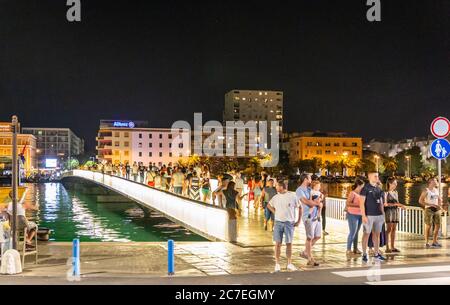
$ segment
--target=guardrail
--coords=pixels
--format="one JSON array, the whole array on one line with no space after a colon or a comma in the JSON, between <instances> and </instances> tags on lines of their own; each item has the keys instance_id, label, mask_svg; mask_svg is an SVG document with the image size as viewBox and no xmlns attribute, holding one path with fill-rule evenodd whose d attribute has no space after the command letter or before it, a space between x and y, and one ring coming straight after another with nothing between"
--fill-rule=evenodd
<instances>
[{"instance_id":1,"label":"guardrail","mask_svg":"<svg viewBox=\"0 0 450 305\"><path fill-rule=\"evenodd\" d=\"M148 207L156 210L163 214L168 218L186 227L196 233L212 240L219 240L232 242L236 241L236 222L230 221L227 210L219 207L193 200L165 191L152 188L146 185L123 178L102 173L82 170L73 170L64 174L62 178L70 176L82 178L96 183L121 194Z\"/></svg>"},{"instance_id":2,"label":"guardrail","mask_svg":"<svg viewBox=\"0 0 450 305\"><path fill-rule=\"evenodd\" d=\"M402 233L407 233L411 234L424 235L424 214L423 209L419 207L415 207L407 206L405 210L399 209L399 223L397 227L397 232ZM330 197L327 197L326 202L326 215L327 217L343 221L346 220L346 212L344 211L346 204L346 199Z\"/></svg>"}]
</instances>

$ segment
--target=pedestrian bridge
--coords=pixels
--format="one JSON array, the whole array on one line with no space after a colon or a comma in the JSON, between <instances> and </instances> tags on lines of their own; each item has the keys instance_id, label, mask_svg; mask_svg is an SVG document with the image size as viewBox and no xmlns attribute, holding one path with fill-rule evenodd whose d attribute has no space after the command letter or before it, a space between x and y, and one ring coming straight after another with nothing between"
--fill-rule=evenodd
<instances>
[{"instance_id":1,"label":"pedestrian bridge","mask_svg":"<svg viewBox=\"0 0 450 305\"><path fill-rule=\"evenodd\" d=\"M63 174L63 179L67 177L76 177L90 181L120 194L142 205L159 212L169 219L206 238L213 241L224 241L236 243L242 246L267 246L272 245L272 235L270 231L265 231L263 223L263 212L260 208L256 209L252 205L247 210L247 201L243 200L242 215L235 221L229 219L227 210L221 207L180 196L167 191L156 189L143 184L120 177L91 171L79 170L73 170ZM327 231L332 232L331 236L327 237L327 242L340 243L345 241L348 230L345 212L345 199L337 198L327 198L326 207ZM423 235L423 223L424 217L422 209L417 207L408 207L400 212L400 222L397 231L402 239L416 238ZM303 226L298 226L296 235L303 239L295 238L294 243L302 244L304 235ZM447 221L445 216L442 236L446 236ZM217 181L212 181L212 187L217 186Z\"/></svg>"},{"instance_id":2,"label":"pedestrian bridge","mask_svg":"<svg viewBox=\"0 0 450 305\"><path fill-rule=\"evenodd\" d=\"M209 204L193 200L165 191L149 187L149 186L119 177L86 170L73 170L63 174L62 179L69 177L76 177L91 181L131 199L149 208L159 212L169 219L208 239L212 240L236 242L236 222L230 223L226 209Z\"/></svg>"}]
</instances>

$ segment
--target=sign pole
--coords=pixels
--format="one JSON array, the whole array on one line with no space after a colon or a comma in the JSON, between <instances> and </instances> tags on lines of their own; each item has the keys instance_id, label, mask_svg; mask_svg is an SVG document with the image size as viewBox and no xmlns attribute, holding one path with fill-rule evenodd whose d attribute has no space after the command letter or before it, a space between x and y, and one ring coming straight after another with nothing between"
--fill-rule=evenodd
<instances>
[{"instance_id":1,"label":"sign pole","mask_svg":"<svg viewBox=\"0 0 450 305\"><path fill-rule=\"evenodd\" d=\"M17 250L17 220L18 188L18 169L19 171L18 164L17 142L18 124L18 120L17 116L13 116L12 119L12 183L11 181L12 189L12 223L11 221L12 229L12 248Z\"/></svg>"},{"instance_id":2,"label":"sign pole","mask_svg":"<svg viewBox=\"0 0 450 305\"><path fill-rule=\"evenodd\" d=\"M442 185L441 181L442 173L441 163L442 163L441 159L439 159L438 162L438 183L439 193L439 197L442 198Z\"/></svg>"}]
</instances>

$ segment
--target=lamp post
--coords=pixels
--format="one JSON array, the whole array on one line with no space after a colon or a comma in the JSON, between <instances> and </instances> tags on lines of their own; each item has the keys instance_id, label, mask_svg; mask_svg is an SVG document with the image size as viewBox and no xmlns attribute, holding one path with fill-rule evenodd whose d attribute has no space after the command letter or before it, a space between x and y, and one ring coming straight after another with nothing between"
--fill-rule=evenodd
<instances>
[{"instance_id":1,"label":"lamp post","mask_svg":"<svg viewBox=\"0 0 450 305\"><path fill-rule=\"evenodd\" d=\"M17 250L17 215L18 193L18 179L19 175L18 160L17 141L18 125L18 118L14 115L12 118L11 130L12 132L12 183L11 181L12 189L12 219L11 223L12 231L12 248Z\"/></svg>"},{"instance_id":2,"label":"lamp post","mask_svg":"<svg viewBox=\"0 0 450 305\"><path fill-rule=\"evenodd\" d=\"M377 155L374 156L376 163L376 172L379 172L379 161L380 157Z\"/></svg>"}]
</instances>

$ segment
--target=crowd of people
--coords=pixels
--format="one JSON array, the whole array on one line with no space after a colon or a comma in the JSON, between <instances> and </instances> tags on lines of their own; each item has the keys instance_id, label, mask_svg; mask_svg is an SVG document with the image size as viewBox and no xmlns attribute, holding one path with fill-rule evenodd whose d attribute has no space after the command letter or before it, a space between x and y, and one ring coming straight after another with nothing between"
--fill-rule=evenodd
<instances>
[{"instance_id":1,"label":"crowd of people","mask_svg":"<svg viewBox=\"0 0 450 305\"><path fill-rule=\"evenodd\" d=\"M133 166L104 164L100 169L104 173L115 175L196 200L226 208L231 220L237 219L244 209L262 209L264 213L264 229L272 231L275 248L275 272L281 271L280 258L282 243L286 244L287 270L298 270L292 263L292 244L295 228L302 224L305 232L305 248L298 254L306 260L309 266L319 266L313 255L313 248L323 235L329 235L325 230L326 222L325 213L327 192L327 186L321 183L319 177L305 173L300 175L296 192L288 192L286 179L271 177L266 172L244 179L239 171L221 174L217 178L217 185L211 185L211 175L208 165L201 164L185 167L171 164L158 167L154 162L145 166L141 163L133 163ZM383 187L377 172L370 172L367 184L362 178L356 178L347 198L345 209L348 224L347 249L346 254L348 258L361 256L363 262L368 262L371 255L378 262L386 260L386 254L401 253L396 246L396 232L399 221L399 209L405 209L405 205L399 202L396 177L389 177ZM425 248L439 248L438 236L441 222L442 209L447 209L439 195L436 177L428 180L427 188L421 194L419 202L425 210ZM357 241L361 228L363 229L362 240ZM429 244L429 235L433 230L433 240ZM385 253L380 249L385 247Z\"/></svg>"},{"instance_id":2,"label":"crowd of people","mask_svg":"<svg viewBox=\"0 0 450 305\"><path fill-rule=\"evenodd\" d=\"M385 253L400 253L395 244L396 231L399 220L399 209L405 209L405 205L399 202L396 177L388 177L385 187L381 184L378 172L370 172L367 184L360 178L356 179L348 196L345 209L349 230L347 241L347 258L362 254L362 262L367 263L371 255L377 261L385 261L386 257L381 248L386 247ZM292 244L295 228L303 222L306 235L305 249L299 255L307 260L309 266L319 266L312 255L312 249L322 235L322 211L325 205L325 197L321 191L321 184L316 177L312 177L308 174L301 174L299 181L299 185L294 196L288 193L283 182L277 183L277 193L268 204L269 209L274 213L275 227L273 238L275 242L276 272L280 271L280 251L283 239L286 245L287 270L297 270L292 263ZM425 235L425 248L441 248L438 238L443 210L447 210L447 206L439 195L437 178L432 178L427 181L427 186L420 196L419 202L424 209ZM358 249L358 238L361 227L363 228L363 237L361 243L362 251ZM433 239L430 245L429 236L433 229ZM294 217L298 208L298 218Z\"/></svg>"}]
</instances>

